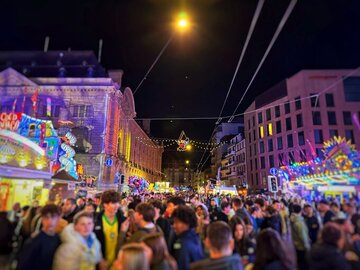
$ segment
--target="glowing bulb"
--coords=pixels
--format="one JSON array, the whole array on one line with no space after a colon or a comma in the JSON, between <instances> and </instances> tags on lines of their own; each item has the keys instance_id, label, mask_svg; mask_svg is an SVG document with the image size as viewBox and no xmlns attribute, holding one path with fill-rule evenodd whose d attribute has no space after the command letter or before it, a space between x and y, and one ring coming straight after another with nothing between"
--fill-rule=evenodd
<instances>
[{"instance_id":1,"label":"glowing bulb","mask_svg":"<svg viewBox=\"0 0 360 270\"><path fill-rule=\"evenodd\" d=\"M187 20L185 19L180 19L178 22L178 26L181 28L185 28L188 24Z\"/></svg>"},{"instance_id":2,"label":"glowing bulb","mask_svg":"<svg viewBox=\"0 0 360 270\"><path fill-rule=\"evenodd\" d=\"M22 167L26 167L28 164L27 160L23 159L22 158L19 162L19 166Z\"/></svg>"},{"instance_id":3,"label":"glowing bulb","mask_svg":"<svg viewBox=\"0 0 360 270\"><path fill-rule=\"evenodd\" d=\"M192 149L192 145L191 144L187 144L189 145L186 145L186 150L190 151Z\"/></svg>"},{"instance_id":4,"label":"glowing bulb","mask_svg":"<svg viewBox=\"0 0 360 270\"><path fill-rule=\"evenodd\" d=\"M37 164L36 165L36 169L40 170L43 169L43 165L39 163Z\"/></svg>"}]
</instances>

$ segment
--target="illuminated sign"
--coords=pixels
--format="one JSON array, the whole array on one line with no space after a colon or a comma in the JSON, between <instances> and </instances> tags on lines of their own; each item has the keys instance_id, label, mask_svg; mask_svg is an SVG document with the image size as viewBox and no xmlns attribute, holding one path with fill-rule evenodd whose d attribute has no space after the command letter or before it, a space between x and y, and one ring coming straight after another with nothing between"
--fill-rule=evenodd
<instances>
[{"instance_id":1,"label":"illuminated sign","mask_svg":"<svg viewBox=\"0 0 360 270\"><path fill-rule=\"evenodd\" d=\"M6 113L4 112L0 114L0 128L9 130L13 131L17 131L17 130L19 126L21 117L22 117L22 113Z\"/></svg>"}]
</instances>

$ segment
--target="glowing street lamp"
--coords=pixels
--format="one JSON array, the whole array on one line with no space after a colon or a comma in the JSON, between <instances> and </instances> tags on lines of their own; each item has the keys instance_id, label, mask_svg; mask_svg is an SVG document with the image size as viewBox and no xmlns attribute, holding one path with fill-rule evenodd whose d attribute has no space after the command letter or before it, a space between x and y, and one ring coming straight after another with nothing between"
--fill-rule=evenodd
<instances>
[{"instance_id":1,"label":"glowing street lamp","mask_svg":"<svg viewBox=\"0 0 360 270\"><path fill-rule=\"evenodd\" d=\"M191 161L187 160L184 162L188 165L190 162Z\"/></svg>"},{"instance_id":2,"label":"glowing street lamp","mask_svg":"<svg viewBox=\"0 0 360 270\"><path fill-rule=\"evenodd\" d=\"M192 145L191 144L187 144L186 146L186 150L189 151L191 151L192 147Z\"/></svg>"}]
</instances>

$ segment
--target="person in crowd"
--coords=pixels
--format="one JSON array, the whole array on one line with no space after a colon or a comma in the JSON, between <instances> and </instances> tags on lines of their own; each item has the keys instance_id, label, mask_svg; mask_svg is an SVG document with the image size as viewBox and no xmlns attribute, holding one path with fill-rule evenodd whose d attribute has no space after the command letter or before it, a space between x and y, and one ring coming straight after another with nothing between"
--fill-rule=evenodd
<instances>
[{"instance_id":1,"label":"person in crowd","mask_svg":"<svg viewBox=\"0 0 360 270\"><path fill-rule=\"evenodd\" d=\"M125 237L128 230L124 225L121 229L121 239L122 237L121 243L126 242L141 242L142 238L147 235L149 234L159 232L157 233L162 233L160 227L156 226L153 221L155 216L155 210L151 203L141 203L136 206L134 215L135 221L136 224L138 229L134 232L127 241L126 241Z\"/></svg>"},{"instance_id":2,"label":"person in crowd","mask_svg":"<svg viewBox=\"0 0 360 270\"><path fill-rule=\"evenodd\" d=\"M165 217L170 218L171 221L172 214L177 207L181 205L185 205L185 201L180 197L171 197L168 201L165 213Z\"/></svg>"},{"instance_id":3,"label":"person in crowd","mask_svg":"<svg viewBox=\"0 0 360 270\"><path fill-rule=\"evenodd\" d=\"M279 233L275 230L271 228L268 228L261 231L257 239L257 247L254 266L253 266L252 270L292 270L296 269L296 263L295 258L287 248Z\"/></svg>"},{"instance_id":4,"label":"person in crowd","mask_svg":"<svg viewBox=\"0 0 360 270\"><path fill-rule=\"evenodd\" d=\"M291 215L290 219L292 238L293 244L294 244L297 256L297 264L299 270L307 270L308 268L307 262L306 258L307 252L310 248L310 240L307 226L301 214L302 209L300 205L294 203L292 207L293 211Z\"/></svg>"},{"instance_id":5,"label":"person in crowd","mask_svg":"<svg viewBox=\"0 0 360 270\"><path fill-rule=\"evenodd\" d=\"M76 201L74 198L69 198L67 199L66 199L62 208L63 217L68 223L72 223L74 217L77 212L77 208Z\"/></svg>"},{"instance_id":6,"label":"person in crowd","mask_svg":"<svg viewBox=\"0 0 360 270\"><path fill-rule=\"evenodd\" d=\"M251 221L252 219L250 215L247 211L243 204L242 200L239 198L234 198L232 201L232 207L234 210L235 211L235 215L237 215L242 218L247 217L248 217Z\"/></svg>"},{"instance_id":7,"label":"person in crowd","mask_svg":"<svg viewBox=\"0 0 360 270\"><path fill-rule=\"evenodd\" d=\"M113 265L115 270L150 270L150 260L147 249L151 251L145 244L137 243L131 243L123 246L119 252L116 260ZM150 252L150 258L152 255Z\"/></svg>"},{"instance_id":8,"label":"person in crowd","mask_svg":"<svg viewBox=\"0 0 360 270\"><path fill-rule=\"evenodd\" d=\"M260 211L264 213L265 211L266 205L265 207L265 202L263 198L256 198L254 201L255 206L257 206L260 210Z\"/></svg>"},{"instance_id":9,"label":"person in crowd","mask_svg":"<svg viewBox=\"0 0 360 270\"><path fill-rule=\"evenodd\" d=\"M275 230L281 235L281 218L277 210L272 206L269 206L266 208L264 221L263 221L261 229L271 228Z\"/></svg>"},{"instance_id":10,"label":"person in crowd","mask_svg":"<svg viewBox=\"0 0 360 270\"><path fill-rule=\"evenodd\" d=\"M150 202L153 206L155 211L155 215L154 220L155 224L160 227L163 233L166 240L166 242L169 238L169 237L171 230L171 226L169 220L164 218L162 215L164 214L164 206L161 202L160 200L151 200Z\"/></svg>"},{"instance_id":11,"label":"person in crowd","mask_svg":"<svg viewBox=\"0 0 360 270\"><path fill-rule=\"evenodd\" d=\"M60 218L61 211L59 207L53 204L49 204L44 206L41 210L41 217L42 229L38 234L25 244L22 252L19 258L17 269L20 270L27 270L34 269L51 270L52 268L53 258L56 250L59 246L61 242L58 234L55 233L56 226Z\"/></svg>"},{"instance_id":12,"label":"person in crowd","mask_svg":"<svg viewBox=\"0 0 360 270\"><path fill-rule=\"evenodd\" d=\"M179 269L184 270L188 270L191 263L204 258L202 247L198 236L195 231L197 224L197 220L196 215L193 209L187 206L178 206L172 213L172 217L174 221L173 227L176 235L174 239L170 244L170 254L174 257L178 264Z\"/></svg>"},{"instance_id":13,"label":"person in crowd","mask_svg":"<svg viewBox=\"0 0 360 270\"><path fill-rule=\"evenodd\" d=\"M322 224L324 225L328 222L332 220L335 216L335 215L330 209L329 202L323 199L322 201L321 199L318 205L318 209L320 216L322 220Z\"/></svg>"},{"instance_id":14,"label":"person in crowd","mask_svg":"<svg viewBox=\"0 0 360 270\"><path fill-rule=\"evenodd\" d=\"M227 270L225 269L234 270L242 270L243 268L239 254L233 254L234 245L234 241L230 226L226 223L221 221L217 221L209 225L207 232L206 245L210 252L210 258L209 258L192 263L190 267L191 270Z\"/></svg>"},{"instance_id":15,"label":"person in crowd","mask_svg":"<svg viewBox=\"0 0 360 270\"><path fill-rule=\"evenodd\" d=\"M55 253L53 266L53 270L60 270L64 269L69 270L96 270L96 265L100 263L100 269L106 269L107 265L102 256L100 243L93 232L94 222L92 213L89 213L85 211L80 211L74 217L73 222L66 227L61 234L61 239L62 243Z\"/></svg>"},{"instance_id":16,"label":"person in crowd","mask_svg":"<svg viewBox=\"0 0 360 270\"><path fill-rule=\"evenodd\" d=\"M0 269L6 269L7 266L9 261L12 250L13 250L12 245L12 236L14 231L14 227L10 220L9 220L7 216L7 212L3 211L5 212L0 212Z\"/></svg>"},{"instance_id":17,"label":"person in crowd","mask_svg":"<svg viewBox=\"0 0 360 270\"><path fill-rule=\"evenodd\" d=\"M84 198L83 197L79 197L76 201L77 209L77 211L81 211L84 210L85 206L86 206L86 202Z\"/></svg>"},{"instance_id":18,"label":"person in crowd","mask_svg":"<svg viewBox=\"0 0 360 270\"><path fill-rule=\"evenodd\" d=\"M169 254L166 242L163 236L164 235L158 234L160 233L156 233L154 234L150 234L145 236L142 240L147 246L151 248L152 252L152 258L150 262L150 269L153 270L177 270L177 264L174 258Z\"/></svg>"},{"instance_id":19,"label":"person in crowd","mask_svg":"<svg viewBox=\"0 0 360 270\"><path fill-rule=\"evenodd\" d=\"M335 223L331 222L327 222L324 226L320 233L320 241L311 247L309 258L309 269L312 270L351 270L352 268L343 255L340 250L343 248L345 242L339 225Z\"/></svg>"},{"instance_id":20,"label":"person in crowd","mask_svg":"<svg viewBox=\"0 0 360 270\"><path fill-rule=\"evenodd\" d=\"M341 210L339 204L336 202L334 201L330 203L330 209L334 214L335 215L334 218L341 219L345 219L346 217L345 213L342 211Z\"/></svg>"},{"instance_id":21,"label":"person in crowd","mask_svg":"<svg viewBox=\"0 0 360 270\"><path fill-rule=\"evenodd\" d=\"M84 208L85 211L94 215L95 215L96 210L97 206L92 202L88 202L88 204L87 202Z\"/></svg>"},{"instance_id":22,"label":"person in crowd","mask_svg":"<svg viewBox=\"0 0 360 270\"><path fill-rule=\"evenodd\" d=\"M210 204L208 208L209 216L210 216L210 220L211 222L219 220L217 219L219 214L220 213L222 212L220 210L219 212L219 208L218 206L215 198L211 198L213 199L210 199Z\"/></svg>"},{"instance_id":23,"label":"person in crowd","mask_svg":"<svg viewBox=\"0 0 360 270\"><path fill-rule=\"evenodd\" d=\"M311 241L311 244L314 244L317 240L320 227L319 221L317 217L314 214L314 212L312 206L308 204L307 204L304 206L303 213L304 220L307 226L309 234L309 237Z\"/></svg>"},{"instance_id":24,"label":"person in crowd","mask_svg":"<svg viewBox=\"0 0 360 270\"><path fill-rule=\"evenodd\" d=\"M19 220L21 211L21 208L20 203L16 202L13 206L11 211L8 212L8 220L12 223L16 225Z\"/></svg>"},{"instance_id":25,"label":"person in crowd","mask_svg":"<svg viewBox=\"0 0 360 270\"><path fill-rule=\"evenodd\" d=\"M102 254L109 265L113 263L120 248L121 233L120 235L121 226L127 227L129 226L128 222L123 215L121 211L119 211L120 203L120 196L117 192L112 190L108 190L103 193L101 199L104 210L103 212L100 212L95 221L94 232L101 245Z\"/></svg>"},{"instance_id":26,"label":"person in crowd","mask_svg":"<svg viewBox=\"0 0 360 270\"><path fill-rule=\"evenodd\" d=\"M261 227L262 225L263 219L264 221L264 216L262 210L256 205L255 205L250 208L249 212L252 217L254 222L253 221L254 232L257 233Z\"/></svg>"},{"instance_id":27,"label":"person in crowd","mask_svg":"<svg viewBox=\"0 0 360 270\"><path fill-rule=\"evenodd\" d=\"M231 219L229 223L232 231L233 237L235 241L234 250L234 252L240 255L242 259L243 263L243 265L254 262L255 258L256 242L251 240L248 236L246 226L244 222L240 217L235 215Z\"/></svg>"},{"instance_id":28,"label":"person in crowd","mask_svg":"<svg viewBox=\"0 0 360 270\"><path fill-rule=\"evenodd\" d=\"M221 211L216 214L213 218L213 222L216 221L222 221L228 223L229 221L229 215L231 208L230 202L224 201L222 202L221 203Z\"/></svg>"},{"instance_id":29,"label":"person in crowd","mask_svg":"<svg viewBox=\"0 0 360 270\"><path fill-rule=\"evenodd\" d=\"M210 222L210 219L208 211L205 205L201 203L196 207L197 225L195 232L196 230L196 232L199 236L202 243L204 239L205 241L206 229L207 227Z\"/></svg>"}]
</instances>

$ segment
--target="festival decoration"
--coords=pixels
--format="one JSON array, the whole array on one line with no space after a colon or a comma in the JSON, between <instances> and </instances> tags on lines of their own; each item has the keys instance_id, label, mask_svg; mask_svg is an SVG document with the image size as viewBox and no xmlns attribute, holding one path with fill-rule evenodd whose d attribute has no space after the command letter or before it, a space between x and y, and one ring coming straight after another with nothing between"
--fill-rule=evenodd
<instances>
[{"instance_id":1,"label":"festival decoration","mask_svg":"<svg viewBox=\"0 0 360 270\"><path fill-rule=\"evenodd\" d=\"M303 186L307 189L311 189L315 186L328 185L360 185L360 155L350 141L346 141L346 139L341 137L335 137L328 141L324 142L324 147L323 151L325 159L323 160L318 158L304 162L299 162L286 166L282 166L279 171L279 176L282 181L287 181L293 188L297 186Z\"/></svg>"},{"instance_id":2,"label":"festival decoration","mask_svg":"<svg viewBox=\"0 0 360 270\"><path fill-rule=\"evenodd\" d=\"M37 102L38 98L38 91L37 89L31 97L32 105L32 107L34 114L35 117L36 115Z\"/></svg>"},{"instance_id":3,"label":"festival decoration","mask_svg":"<svg viewBox=\"0 0 360 270\"><path fill-rule=\"evenodd\" d=\"M149 188L149 182L143 178L141 178L137 176L130 176L129 179L128 187L130 188L132 194L138 194L144 191Z\"/></svg>"},{"instance_id":4,"label":"festival decoration","mask_svg":"<svg viewBox=\"0 0 360 270\"><path fill-rule=\"evenodd\" d=\"M78 175L76 171L76 162L74 159L75 154L75 150L71 147L74 146L76 142L76 138L71 132L67 132L66 135L61 138L63 141L61 145L60 146L59 161L61 165L61 166L57 173L61 172L63 170L67 172L70 176L76 179L78 179Z\"/></svg>"},{"instance_id":5,"label":"festival decoration","mask_svg":"<svg viewBox=\"0 0 360 270\"><path fill-rule=\"evenodd\" d=\"M178 146L177 151L186 151L186 148L187 146L190 142L189 138L186 135L184 131L182 131L177 142Z\"/></svg>"}]
</instances>

